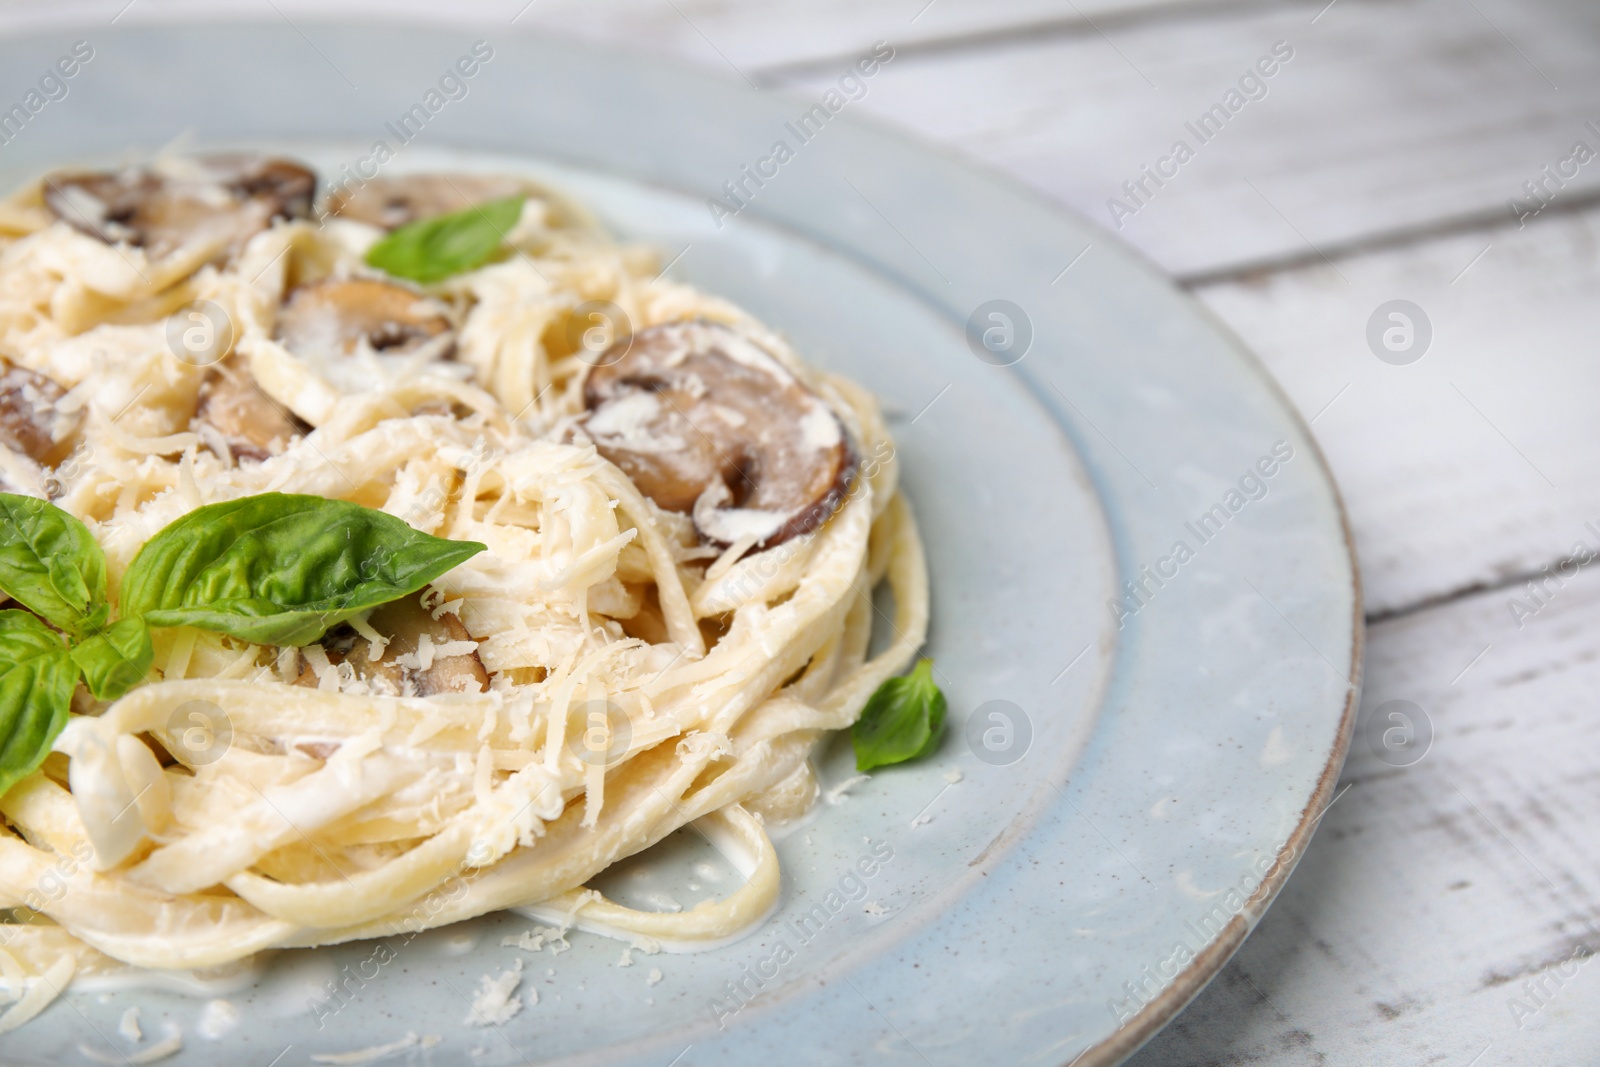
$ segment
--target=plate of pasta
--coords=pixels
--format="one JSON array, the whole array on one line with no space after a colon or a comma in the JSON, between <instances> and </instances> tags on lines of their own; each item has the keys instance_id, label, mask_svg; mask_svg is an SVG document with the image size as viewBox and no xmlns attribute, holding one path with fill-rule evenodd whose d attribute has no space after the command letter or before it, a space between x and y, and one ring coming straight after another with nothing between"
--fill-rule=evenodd
<instances>
[{"instance_id":1,"label":"plate of pasta","mask_svg":"<svg viewBox=\"0 0 1600 1067\"><path fill-rule=\"evenodd\" d=\"M303 72L307 39L285 25L127 27L89 43L46 31L0 39L6 69L44 69L72 102L34 113L0 164L0 1042L8 1063L526 1063L971 1062L982 1048L1019 1061L1113 1063L1133 1050L1213 976L1293 869L1342 761L1360 669L1359 586L1336 493L1301 423L1239 346L1147 268L1075 220L974 170L815 105L828 139L774 131L799 103L540 37L316 24L313 46L361 96ZM844 92L894 57L884 44L846 65ZM1088 245L1096 258L1081 273L1046 267Z\"/></svg>"}]
</instances>

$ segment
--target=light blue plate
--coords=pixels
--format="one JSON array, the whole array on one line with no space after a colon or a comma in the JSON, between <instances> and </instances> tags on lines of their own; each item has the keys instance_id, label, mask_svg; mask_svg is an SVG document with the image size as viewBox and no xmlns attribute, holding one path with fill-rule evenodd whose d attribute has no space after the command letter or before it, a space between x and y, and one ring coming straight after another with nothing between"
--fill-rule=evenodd
<instances>
[{"instance_id":1,"label":"light blue plate","mask_svg":"<svg viewBox=\"0 0 1600 1067\"><path fill-rule=\"evenodd\" d=\"M276 956L255 982L226 994L241 1020L224 1034L200 1025L204 1001L165 991L78 989L3 1043L6 1063L71 1063L147 1049L169 1023L184 1034L185 1050L164 1064L293 1063L418 1036L440 1039L395 1055L428 1064L828 1064L1117 1063L1174 1015L1224 964L1288 876L1329 796L1348 744L1362 651L1359 582L1336 491L1305 429L1256 363L1195 304L1098 230L987 172L837 114L804 143L785 125L816 102L763 94L653 60L504 32L278 23L42 32L0 40L0 71L42 73L79 37L92 37L94 59L0 151L0 181L8 188L46 168L150 151L187 132L198 146L259 146L303 154L332 176L396 134L391 127L482 37L495 54L390 165L391 172L444 165L512 169L536 175L586 202L622 236L659 245L673 275L735 300L790 336L804 355L872 387L894 415L907 488L927 538L935 601L930 653L950 700L951 731L935 760L879 772L779 843L786 875L783 907L752 936L703 954L644 956L621 968L617 943L577 933L568 952L533 957L499 943L530 923L507 915L430 933L381 953L371 943ZM680 841L659 862L610 876L615 893L651 900L664 870L696 880L678 902L730 886L734 873ZM522 958L541 999L498 1030L463 1025L476 981ZM706 204L783 139L794 153L733 218ZM128 1005L142 1008L146 1041L121 1039L115 1023ZM847 743L822 761L830 786L852 775Z\"/></svg>"}]
</instances>

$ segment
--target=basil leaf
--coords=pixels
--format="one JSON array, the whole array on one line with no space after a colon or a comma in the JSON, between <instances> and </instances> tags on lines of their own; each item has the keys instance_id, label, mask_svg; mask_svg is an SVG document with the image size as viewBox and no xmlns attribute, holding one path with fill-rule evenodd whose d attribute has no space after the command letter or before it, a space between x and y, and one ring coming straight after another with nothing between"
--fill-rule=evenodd
<instances>
[{"instance_id":1,"label":"basil leaf","mask_svg":"<svg viewBox=\"0 0 1600 1067\"><path fill-rule=\"evenodd\" d=\"M153 660L153 649L147 624L140 617L121 620L72 648L70 657L80 670L91 693L100 700L115 700L146 678Z\"/></svg>"},{"instance_id":2,"label":"basil leaf","mask_svg":"<svg viewBox=\"0 0 1600 1067\"><path fill-rule=\"evenodd\" d=\"M525 198L519 196L489 202L457 212L421 220L399 227L371 247L365 257L367 264L393 275L426 284L481 266L499 248L506 234L520 217Z\"/></svg>"},{"instance_id":3,"label":"basil leaf","mask_svg":"<svg viewBox=\"0 0 1600 1067\"><path fill-rule=\"evenodd\" d=\"M40 766L68 719L70 705L78 674L62 638L25 610L0 610L0 795Z\"/></svg>"},{"instance_id":4,"label":"basil leaf","mask_svg":"<svg viewBox=\"0 0 1600 1067\"><path fill-rule=\"evenodd\" d=\"M195 626L260 644L300 646L317 641L327 629L362 611L410 594L486 548L482 543L441 539L415 530L398 518L348 502L313 496L268 493L202 507L169 524L144 545L128 569L121 586L122 616L141 616L152 626Z\"/></svg>"},{"instance_id":5,"label":"basil leaf","mask_svg":"<svg viewBox=\"0 0 1600 1067\"><path fill-rule=\"evenodd\" d=\"M104 625L109 610L106 604L106 566L104 554L82 522L49 502L31 497L0 492L0 589L20 604L57 627L75 635L93 632Z\"/></svg>"},{"instance_id":6,"label":"basil leaf","mask_svg":"<svg viewBox=\"0 0 1600 1067\"><path fill-rule=\"evenodd\" d=\"M870 697L852 732L857 769L864 772L880 766L896 764L928 755L937 749L944 728L947 706L946 698L932 679L932 660L922 659L908 676L886 679Z\"/></svg>"}]
</instances>

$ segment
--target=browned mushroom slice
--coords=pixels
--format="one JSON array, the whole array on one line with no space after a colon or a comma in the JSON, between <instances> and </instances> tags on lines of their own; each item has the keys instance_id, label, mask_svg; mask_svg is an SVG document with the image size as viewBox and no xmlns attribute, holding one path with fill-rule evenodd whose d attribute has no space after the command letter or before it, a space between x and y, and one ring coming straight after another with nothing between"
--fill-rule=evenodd
<instances>
[{"instance_id":1,"label":"browned mushroom slice","mask_svg":"<svg viewBox=\"0 0 1600 1067\"><path fill-rule=\"evenodd\" d=\"M355 676L368 683L373 691L388 695L402 695L404 691L405 673L392 657L387 656L375 662L371 658L370 644L347 624L341 624L327 632L314 647L320 648L329 664L335 666L349 662ZM317 667L313 667L313 657L302 649L298 662L301 669L293 684L305 687L319 688L321 680Z\"/></svg>"},{"instance_id":2,"label":"browned mushroom slice","mask_svg":"<svg viewBox=\"0 0 1600 1067\"><path fill-rule=\"evenodd\" d=\"M488 675L475 649L467 650L458 647L474 640L456 615L443 611L437 619L413 596L377 608L367 621L372 630L391 639L375 661L371 644L346 626L332 631L320 642L331 663L348 663L358 678L367 680L377 691L422 696L453 692L484 692L488 686ZM320 683L314 670L307 663L295 683L315 687Z\"/></svg>"},{"instance_id":3,"label":"browned mushroom slice","mask_svg":"<svg viewBox=\"0 0 1600 1067\"><path fill-rule=\"evenodd\" d=\"M431 173L372 179L354 190L340 189L328 199L328 213L386 229L393 229L423 219L456 212L490 201L528 194L532 191L527 182L507 176L496 175Z\"/></svg>"},{"instance_id":4,"label":"browned mushroom slice","mask_svg":"<svg viewBox=\"0 0 1600 1067\"><path fill-rule=\"evenodd\" d=\"M44 465L54 467L73 450L77 430L82 422L82 412L63 413L58 406L66 391L50 378L0 359L0 443Z\"/></svg>"},{"instance_id":5,"label":"browned mushroom slice","mask_svg":"<svg viewBox=\"0 0 1600 1067\"><path fill-rule=\"evenodd\" d=\"M213 432L234 457L259 461L279 453L296 438L309 431L308 425L263 394L247 367L235 356L231 355L210 369L200 388L196 422L204 441Z\"/></svg>"},{"instance_id":6,"label":"browned mushroom slice","mask_svg":"<svg viewBox=\"0 0 1600 1067\"><path fill-rule=\"evenodd\" d=\"M448 355L453 328L442 305L407 288L387 282L369 279L326 280L299 287L289 297L278 319L278 337L288 349L298 355L326 358L353 354L364 344L383 355L411 355L431 346L439 359Z\"/></svg>"},{"instance_id":7,"label":"browned mushroom slice","mask_svg":"<svg viewBox=\"0 0 1600 1067\"><path fill-rule=\"evenodd\" d=\"M488 675L476 650L462 650L459 645L472 642L473 638L455 614L442 611L437 619L412 596L377 608L369 619L369 626L392 639L384 652L384 659L392 658L406 671L419 697L449 692L484 692L488 686Z\"/></svg>"},{"instance_id":8,"label":"browned mushroom slice","mask_svg":"<svg viewBox=\"0 0 1600 1067\"><path fill-rule=\"evenodd\" d=\"M160 166L134 167L112 172L61 172L44 178L43 200L58 219L109 244L125 243L144 248L155 258L194 242L216 245L222 258L231 257L253 236L279 218L308 218L317 180L312 171L293 161L242 154L227 154L164 162Z\"/></svg>"},{"instance_id":9,"label":"browned mushroom slice","mask_svg":"<svg viewBox=\"0 0 1600 1067\"><path fill-rule=\"evenodd\" d=\"M703 320L659 325L622 340L600 356L585 385L585 429L603 455L623 470L643 493L667 510L693 513L696 529L708 542L725 545L752 538L759 547L766 548L821 526L842 503L855 469L855 458L840 420L823 401L750 338L729 326Z\"/></svg>"}]
</instances>

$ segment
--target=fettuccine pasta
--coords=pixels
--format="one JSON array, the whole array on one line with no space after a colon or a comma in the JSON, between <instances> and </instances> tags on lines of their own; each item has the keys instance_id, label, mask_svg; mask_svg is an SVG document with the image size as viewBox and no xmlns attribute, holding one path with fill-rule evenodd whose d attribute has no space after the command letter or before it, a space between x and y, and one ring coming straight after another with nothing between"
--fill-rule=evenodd
<instances>
[{"instance_id":1,"label":"fettuccine pasta","mask_svg":"<svg viewBox=\"0 0 1600 1067\"><path fill-rule=\"evenodd\" d=\"M429 535L488 546L411 597L349 619L306 647L261 645L191 625L153 628L154 662L144 682L108 704L82 690L48 760L0 798L0 986L11 993L0 1031L26 1020L75 974L115 968L210 969L273 948L322 945L444 925L500 909L539 905L637 940L706 945L748 929L776 905L780 873L766 823L800 815L818 794L810 757L821 738L852 723L875 688L910 663L927 630L928 584L915 521L897 486L894 447L873 397L847 380L806 366L781 338L730 304L659 276L651 253L614 243L577 209L518 180L462 176L340 191L315 213L259 162L172 160L106 182L57 175L0 206L0 489L45 499L84 522L105 554L111 598L141 548L166 526L203 506L267 492L334 498L384 512ZM635 911L585 888L598 873L693 822L745 860L744 886L678 914ZM368 253L395 227L507 193L525 197L488 261L420 286L370 267ZM871 591L885 580L893 591L892 618L874 608Z\"/></svg>"}]
</instances>

